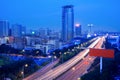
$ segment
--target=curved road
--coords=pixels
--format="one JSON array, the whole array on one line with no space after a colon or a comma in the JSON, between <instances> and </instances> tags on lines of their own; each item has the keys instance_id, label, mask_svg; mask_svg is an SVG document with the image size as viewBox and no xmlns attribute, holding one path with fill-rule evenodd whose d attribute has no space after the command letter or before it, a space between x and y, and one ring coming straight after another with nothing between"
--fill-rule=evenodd
<instances>
[{"instance_id":1,"label":"curved road","mask_svg":"<svg viewBox=\"0 0 120 80\"><path fill-rule=\"evenodd\" d=\"M88 54L89 50L90 49L87 49L81 52L76 56L72 58L68 61L53 69L52 69L46 73L42 75L36 79L34 80L52 80L56 78L60 75L67 71L67 70L71 68L76 64ZM99 37L98 36L97 40L92 43L88 48L92 48L102 39ZM68 79L67 78L67 80L68 80Z\"/></svg>"},{"instance_id":2,"label":"curved road","mask_svg":"<svg viewBox=\"0 0 120 80\"><path fill-rule=\"evenodd\" d=\"M80 78L78 77L80 77L86 73L87 73L87 70L91 65L94 61L96 57L93 57L88 55L88 56L85 57L84 60L83 60L74 66L69 70L65 73L56 79L57 80L80 80ZM101 48L102 44L103 44L104 38L101 38L99 42L98 43L94 48Z\"/></svg>"}]
</instances>

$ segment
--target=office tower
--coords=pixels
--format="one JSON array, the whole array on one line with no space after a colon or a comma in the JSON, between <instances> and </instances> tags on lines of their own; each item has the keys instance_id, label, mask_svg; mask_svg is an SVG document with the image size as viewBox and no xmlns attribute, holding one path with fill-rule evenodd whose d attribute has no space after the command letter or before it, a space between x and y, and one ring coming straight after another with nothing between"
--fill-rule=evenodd
<instances>
[{"instance_id":1,"label":"office tower","mask_svg":"<svg viewBox=\"0 0 120 80\"><path fill-rule=\"evenodd\" d=\"M63 6L62 9L62 40L65 42L67 42L71 40L74 36L74 14L73 5L65 5L67 6Z\"/></svg>"},{"instance_id":2,"label":"office tower","mask_svg":"<svg viewBox=\"0 0 120 80\"><path fill-rule=\"evenodd\" d=\"M12 36L17 37L22 37L22 34L23 36L26 32L26 28L21 25L17 24L14 24L12 27Z\"/></svg>"},{"instance_id":3,"label":"office tower","mask_svg":"<svg viewBox=\"0 0 120 80\"><path fill-rule=\"evenodd\" d=\"M76 24L75 27L75 35L76 37L80 37L81 35L81 25L80 24Z\"/></svg>"},{"instance_id":4,"label":"office tower","mask_svg":"<svg viewBox=\"0 0 120 80\"><path fill-rule=\"evenodd\" d=\"M9 25L8 21L0 21L0 37L7 36L8 36L9 26Z\"/></svg>"}]
</instances>

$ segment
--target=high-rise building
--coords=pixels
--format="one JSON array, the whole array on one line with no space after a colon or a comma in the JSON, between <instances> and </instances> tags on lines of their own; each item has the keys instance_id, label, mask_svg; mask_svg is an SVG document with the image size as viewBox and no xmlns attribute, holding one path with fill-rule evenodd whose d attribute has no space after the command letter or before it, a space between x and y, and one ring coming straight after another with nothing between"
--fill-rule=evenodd
<instances>
[{"instance_id":1,"label":"high-rise building","mask_svg":"<svg viewBox=\"0 0 120 80\"><path fill-rule=\"evenodd\" d=\"M9 26L9 22L7 21L0 21L0 37L7 36L8 36Z\"/></svg>"},{"instance_id":2,"label":"high-rise building","mask_svg":"<svg viewBox=\"0 0 120 80\"><path fill-rule=\"evenodd\" d=\"M80 37L81 35L81 25L80 24L76 24L75 27L75 35L76 37Z\"/></svg>"},{"instance_id":3,"label":"high-rise building","mask_svg":"<svg viewBox=\"0 0 120 80\"><path fill-rule=\"evenodd\" d=\"M65 42L67 42L71 40L74 36L74 14L73 5L65 5L67 6L63 6L62 9L62 40Z\"/></svg>"},{"instance_id":4,"label":"high-rise building","mask_svg":"<svg viewBox=\"0 0 120 80\"><path fill-rule=\"evenodd\" d=\"M26 33L26 28L21 25L17 24L14 24L12 27L12 36L16 37L20 37Z\"/></svg>"}]
</instances>

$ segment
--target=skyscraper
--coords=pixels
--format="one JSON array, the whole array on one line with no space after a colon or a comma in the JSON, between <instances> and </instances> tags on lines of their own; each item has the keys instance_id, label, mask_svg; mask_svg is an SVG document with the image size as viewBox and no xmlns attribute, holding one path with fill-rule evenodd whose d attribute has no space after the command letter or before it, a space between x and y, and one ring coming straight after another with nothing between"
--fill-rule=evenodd
<instances>
[{"instance_id":1,"label":"skyscraper","mask_svg":"<svg viewBox=\"0 0 120 80\"><path fill-rule=\"evenodd\" d=\"M75 35L76 37L80 37L81 35L81 25L80 24L76 24L75 27Z\"/></svg>"},{"instance_id":2,"label":"skyscraper","mask_svg":"<svg viewBox=\"0 0 120 80\"><path fill-rule=\"evenodd\" d=\"M63 6L62 9L62 40L65 42L67 42L71 40L74 36L74 14L73 5L65 5L67 6Z\"/></svg>"},{"instance_id":3,"label":"skyscraper","mask_svg":"<svg viewBox=\"0 0 120 80\"><path fill-rule=\"evenodd\" d=\"M9 27L9 23L6 21L0 21L0 37L7 36L8 36Z\"/></svg>"}]
</instances>

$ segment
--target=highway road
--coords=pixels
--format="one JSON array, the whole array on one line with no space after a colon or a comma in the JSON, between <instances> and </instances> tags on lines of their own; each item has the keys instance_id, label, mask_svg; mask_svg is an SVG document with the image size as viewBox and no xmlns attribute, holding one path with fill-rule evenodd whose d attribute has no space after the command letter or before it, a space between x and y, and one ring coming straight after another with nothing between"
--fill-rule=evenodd
<instances>
[{"instance_id":1,"label":"highway road","mask_svg":"<svg viewBox=\"0 0 120 80\"><path fill-rule=\"evenodd\" d=\"M29 76L23 79L24 80L33 80L37 78L45 73L53 68L53 66L57 64L59 61L60 60L55 60L57 61L52 62L41 69Z\"/></svg>"},{"instance_id":2,"label":"highway road","mask_svg":"<svg viewBox=\"0 0 120 80\"><path fill-rule=\"evenodd\" d=\"M78 55L72 58L68 61L55 68L52 69L46 73L42 75L36 79L34 80L52 80L56 78L60 75L62 74L71 68L76 64L88 54L89 50L90 49L86 49L84 50L78 54ZM87 48L93 48L97 43L98 45L98 42L102 39L99 37L95 40L97 41L95 41ZM73 67L73 69L74 69L74 68ZM67 80L68 80L68 79L67 78Z\"/></svg>"},{"instance_id":3,"label":"highway road","mask_svg":"<svg viewBox=\"0 0 120 80\"><path fill-rule=\"evenodd\" d=\"M89 68L94 61L96 57L93 57L88 55L83 59L85 60L83 60L74 66L62 75L57 78L56 80L80 80L80 77L86 73L87 73L87 69L89 69ZM94 48L101 48L102 44L103 44L104 38L101 38L99 42L98 43Z\"/></svg>"}]
</instances>

